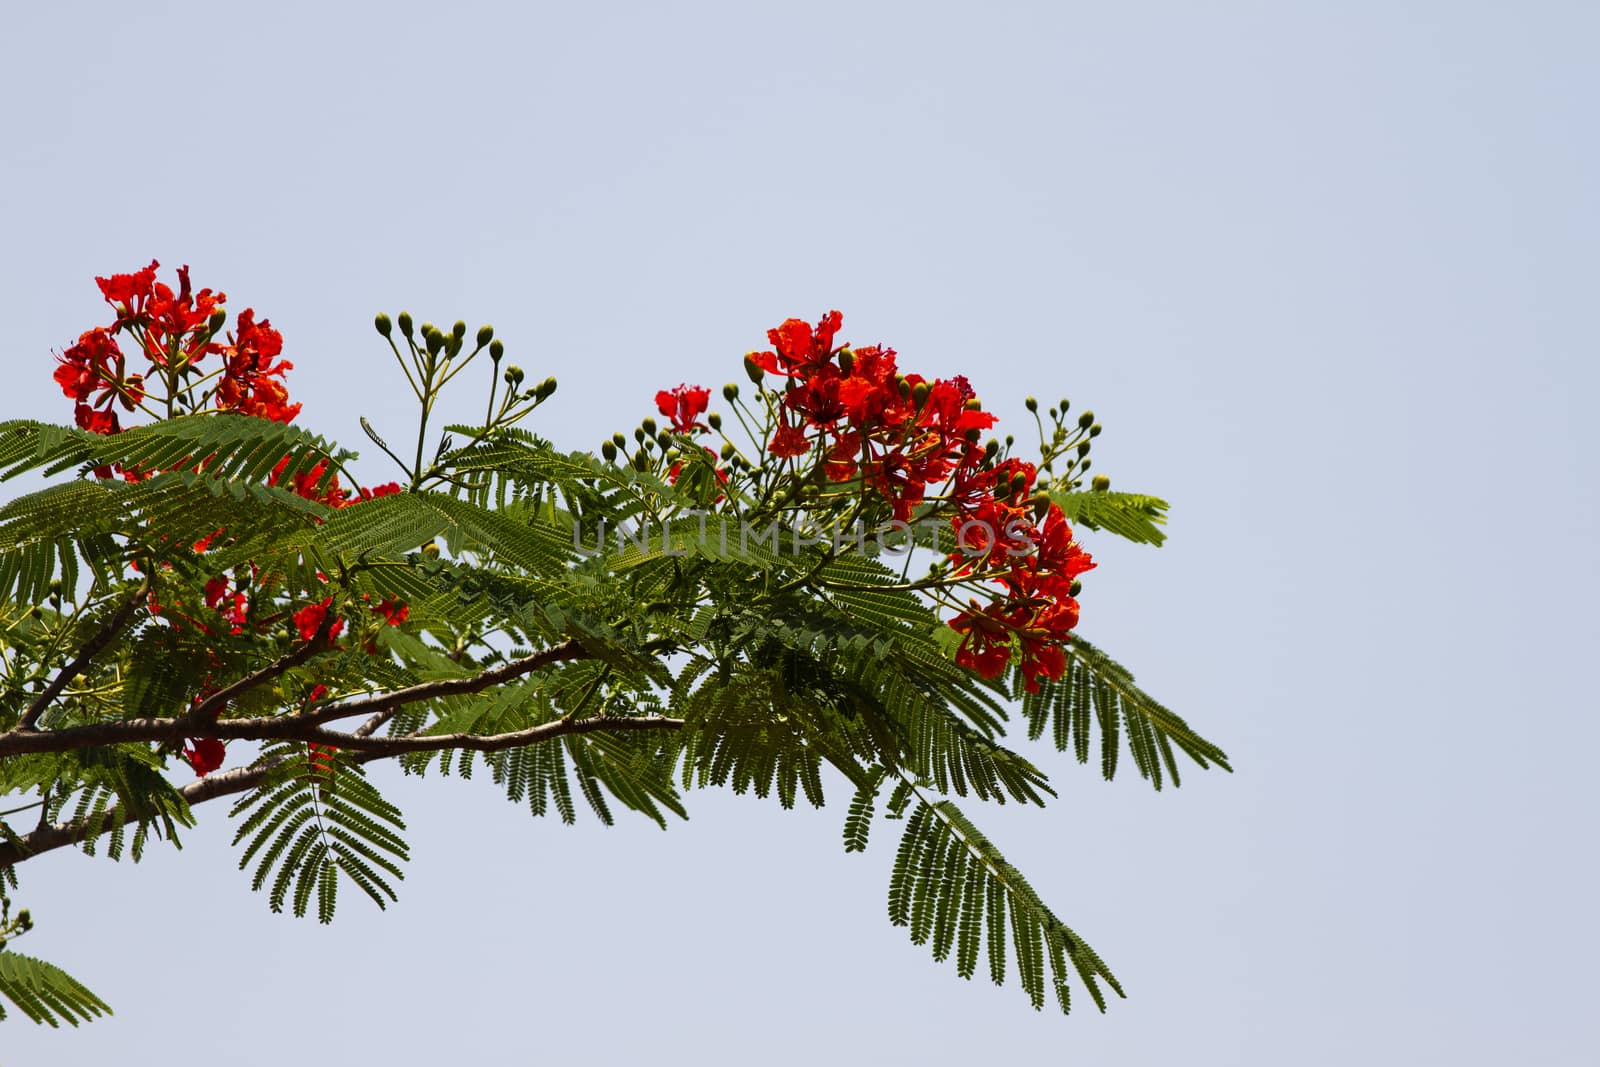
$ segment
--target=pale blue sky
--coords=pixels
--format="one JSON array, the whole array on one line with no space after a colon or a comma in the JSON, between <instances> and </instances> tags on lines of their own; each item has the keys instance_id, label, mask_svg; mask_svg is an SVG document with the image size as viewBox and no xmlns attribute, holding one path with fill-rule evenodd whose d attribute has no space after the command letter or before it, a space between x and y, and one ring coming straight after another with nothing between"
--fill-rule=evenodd
<instances>
[{"instance_id":1,"label":"pale blue sky","mask_svg":"<svg viewBox=\"0 0 1600 1067\"><path fill-rule=\"evenodd\" d=\"M351 894L332 928L272 915L236 869L224 811L208 805L186 848L131 867L59 852L20 870L40 930L19 948L66 965L114 1003L117 1017L63 1035L9 1023L0 1034L6 1064L216 1062L557 1063L953 1063L1005 1059L1093 1064L1586 1064L1595 1060L1594 653L1596 505L1597 10L1586 4L442 5L14 5L0 80L0 314L8 325L6 414L71 416L50 378L50 355L103 316L92 277L160 259L267 315L285 333L304 424L359 447L358 413L401 436L409 400L369 322L378 309L495 324L518 363L563 384L536 427L565 447L589 447L648 412L657 387L740 378L739 358L778 319L842 308L847 339L889 342L925 374L964 372L1015 428L1028 392L1098 412L1097 471L1173 501L1172 541L1159 551L1086 538L1102 564L1084 601L1082 630L1232 754L1236 775L1194 774L1161 796L1038 749L1063 796L1049 811L974 811L1051 904L1104 954L1131 994L1106 1014L1034 1015L1017 989L962 982L885 921L889 832L862 858L841 853L842 789L822 814L705 793L673 830L532 821L485 781L402 784L415 858L398 906L381 915Z\"/></svg>"}]
</instances>

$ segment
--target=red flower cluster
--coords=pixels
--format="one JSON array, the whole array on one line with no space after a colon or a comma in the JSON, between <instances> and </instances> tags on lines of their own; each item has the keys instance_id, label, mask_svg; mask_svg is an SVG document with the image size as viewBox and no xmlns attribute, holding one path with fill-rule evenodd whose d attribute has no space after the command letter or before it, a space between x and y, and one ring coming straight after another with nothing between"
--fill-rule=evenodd
<instances>
[{"instance_id":1,"label":"red flower cluster","mask_svg":"<svg viewBox=\"0 0 1600 1067\"><path fill-rule=\"evenodd\" d=\"M766 446L775 456L790 457L806 454L814 444L823 451L826 476L837 482L861 476L891 503L896 520L908 521L930 483L945 482L963 464L974 465L984 458L976 440L981 431L995 424L994 415L983 412L964 377L928 381L918 374L900 375L894 350L877 346L833 348L833 341L843 319L833 310L814 326L793 317L767 334L775 350L749 354L753 365L790 379L783 396L784 417Z\"/></svg>"},{"instance_id":2,"label":"red flower cluster","mask_svg":"<svg viewBox=\"0 0 1600 1067\"><path fill-rule=\"evenodd\" d=\"M750 353L750 364L786 378L779 423L766 445L778 457L798 457L817 447L826 477L838 482L860 478L889 502L895 519L906 523L927 500L929 485L945 485L938 499L948 506L959 547L950 577L995 581L1002 589L987 606L975 600L949 623L964 636L956 660L986 677L998 677L1018 648L1027 690L1036 692L1041 678L1060 679L1066 666L1062 646L1078 619L1078 605L1070 592L1075 578L1095 565L1075 541L1061 509L1052 503L1036 522L1033 495L1037 473L1033 465L1017 460L989 461L978 439L997 420L982 407L964 376L933 380L899 372L893 348L833 346L843 316L832 310L814 326L793 317L767 334L774 350Z\"/></svg>"},{"instance_id":3,"label":"red flower cluster","mask_svg":"<svg viewBox=\"0 0 1600 1067\"><path fill-rule=\"evenodd\" d=\"M216 338L225 316L226 295L219 291L192 288L187 265L178 269L178 291L156 280L157 261L133 273L95 278L102 294L115 313L113 325L84 332L77 343L59 356L54 379L74 402L77 426L99 433L115 433L122 429L113 406L119 402L125 411L134 411L146 398L148 380L155 376L186 389L188 373L209 355L219 355L224 363L209 395L217 410L236 411L286 423L293 420L302 405L290 402L281 378L293 365L281 359L282 337L264 318L258 322L252 308L240 314L235 335L224 344ZM151 366L144 372L131 371L114 335L126 332Z\"/></svg>"},{"instance_id":4,"label":"red flower cluster","mask_svg":"<svg viewBox=\"0 0 1600 1067\"><path fill-rule=\"evenodd\" d=\"M305 499L317 501L335 509L343 508L364 501L401 492L403 488L395 481L370 488L359 488L353 493L340 485L337 475L329 477L325 485L320 484L327 471L327 461L323 460L306 470L298 472L292 477L292 483L284 486ZM279 486L292 457L284 456L268 475L267 485Z\"/></svg>"}]
</instances>

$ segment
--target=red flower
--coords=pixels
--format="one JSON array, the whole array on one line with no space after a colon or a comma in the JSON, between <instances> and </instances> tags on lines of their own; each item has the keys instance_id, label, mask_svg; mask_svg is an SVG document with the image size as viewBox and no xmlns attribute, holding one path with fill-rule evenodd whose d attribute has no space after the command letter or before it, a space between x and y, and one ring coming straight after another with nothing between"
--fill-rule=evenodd
<instances>
[{"instance_id":1,"label":"red flower","mask_svg":"<svg viewBox=\"0 0 1600 1067\"><path fill-rule=\"evenodd\" d=\"M803 430L798 427L785 424L778 426L767 448L771 453L780 457L789 457L801 455L809 451L811 446Z\"/></svg>"},{"instance_id":2,"label":"red flower","mask_svg":"<svg viewBox=\"0 0 1600 1067\"><path fill-rule=\"evenodd\" d=\"M225 744L216 738L190 738L193 743L192 747L183 750L182 755L190 764L197 776L203 777L221 766L225 758Z\"/></svg>"},{"instance_id":3,"label":"red flower","mask_svg":"<svg viewBox=\"0 0 1600 1067\"><path fill-rule=\"evenodd\" d=\"M113 274L110 278L96 277L96 281L106 301L118 309L118 327L128 320L142 313L152 297L156 270L159 266L159 262L153 259L148 266L132 274Z\"/></svg>"},{"instance_id":4,"label":"red flower","mask_svg":"<svg viewBox=\"0 0 1600 1067\"><path fill-rule=\"evenodd\" d=\"M981 610L974 600L971 610L963 612L948 623L953 629L965 635L956 655L956 663L975 671L985 678L997 678L1009 661L1011 653L1011 628L1004 615L1004 604L994 603Z\"/></svg>"},{"instance_id":5,"label":"red flower","mask_svg":"<svg viewBox=\"0 0 1600 1067\"><path fill-rule=\"evenodd\" d=\"M704 428L697 418L707 410L710 394L707 388L682 384L671 390L658 391L655 398L660 413L670 419L674 430L680 433L688 433L696 429Z\"/></svg>"},{"instance_id":6,"label":"red flower","mask_svg":"<svg viewBox=\"0 0 1600 1067\"><path fill-rule=\"evenodd\" d=\"M293 619L302 640L311 641L321 628L334 598L330 596L321 601L309 604L294 613ZM329 638L337 637L344 627L344 618L336 618L329 629Z\"/></svg>"},{"instance_id":7,"label":"red flower","mask_svg":"<svg viewBox=\"0 0 1600 1067\"><path fill-rule=\"evenodd\" d=\"M362 488L358 490L360 501L365 501L384 496L397 494L402 492L402 487L396 482L388 482L368 489Z\"/></svg>"},{"instance_id":8,"label":"red flower","mask_svg":"<svg viewBox=\"0 0 1600 1067\"><path fill-rule=\"evenodd\" d=\"M754 352L749 355L756 364L769 372L789 376L808 376L810 371L831 359L833 339L842 322L842 315L837 310L831 311L820 320L815 329L802 320L790 318L778 327L768 331L769 340L778 351Z\"/></svg>"},{"instance_id":9,"label":"red flower","mask_svg":"<svg viewBox=\"0 0 1600 1067\"><path fill-rule=\"evenodd\" d=\"M373 609L374 613L382 615L389 626L398 626L407 620L409 612L409 607L406 603L385 598L378 606Z\"/></svg>"},{"instance_id":10,"label":"red flower","mask_svg":"<svg viewBox=\"0 0 1600 1067\"><path fill-rule=\"evenodd\" d=\"M223 376L217 387L216 402L218 409L235 411L285 423L291 422L302 408L299 403L289 404L286 388L279 380L294 365L286 360L276 360L283 348L282 336L266 319L256 322L253 309L248 308L240 314L232 344L219 347L225 361Z\"/></svg>"}]
</instances>

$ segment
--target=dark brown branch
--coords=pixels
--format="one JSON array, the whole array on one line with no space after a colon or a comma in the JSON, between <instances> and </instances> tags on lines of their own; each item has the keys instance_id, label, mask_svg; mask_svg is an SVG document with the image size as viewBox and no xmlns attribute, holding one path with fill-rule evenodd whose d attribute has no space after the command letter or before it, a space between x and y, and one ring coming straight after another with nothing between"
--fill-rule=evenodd
<instances>
[{"instance_id":1,"label":"dark brown branch","mask_svg":"<svg viewBox=\"0 0 1600 1067\"><path fill-rule=\"evenodd\" d=\"M245 676L207 697L191 710L185 718L187 736L194 736L213 725L229 701L244 693L276 678L330 647L332 627L338 615L331 605L325 611L322 619L312 637L268 666Z\"/></svg>"},{"instance_id":2,"label":"dark brown branch","mask_svg":"<svg viewBox=\"0 0 1600 1067\"><path fill-rule=\"evenodd\" d=\"M34 731L38 720L65 688L120 632L127 623L148 590L148 582L142 582L92 637L82 646L76 656L62 667L48 685L29 705L12 731Z\"/></svg>"},{"instance_id":3,"label":"dark brown branch","mask_svg":"<svg viewBox=\"0 0 1600 1067\"><path fill-rule=\"evenodd\" d=\"M498 735L411 735L399 738L373 738L324 730L307 723L303 728L305 739L324 744L333 744L352 752L347 762L366 763L410 752L460 748L489 751L549 741L560 736L598 732L676 729L683 725L682 720L661 717L617 718L598 716L585 719L562 719L527 730ZM112 808L94 817L42 826L11 841L0 842L0 868L8 867L46 852L78 843L95 833L107 830L113 825L118 809ZM191 806L224 796L245 792L261 783L278 763L273 760L210 775L177 790Z\"/></svg>"},{"instance_id":4,"label":"dark brown branch","mask_svg":"<svg viewBox=\"0 0 1600 1067\"><path fill-rule=\"evenodd\" d=\"M175 718L123 720L51 731L13 730L0 735L0 758L24 753L59 752L120 743L163 742L174 744L199 734L225 739L273 740L278 739L317 739L315 728L322 723L362 714L375 715L418 701L443 696L476 693L555 663L586 657L582 646L571 640L466 677L433 680L388 693L353 698L300 716L286 715L199 723L193 715ZM316 652L317 637L313 641L213 696L210 700L266 682L285 671ZM331 734L332 738L355 737L359 734ZM196 713L207 707L209 700L198 707Z\"/></svg>"}]
</instances>

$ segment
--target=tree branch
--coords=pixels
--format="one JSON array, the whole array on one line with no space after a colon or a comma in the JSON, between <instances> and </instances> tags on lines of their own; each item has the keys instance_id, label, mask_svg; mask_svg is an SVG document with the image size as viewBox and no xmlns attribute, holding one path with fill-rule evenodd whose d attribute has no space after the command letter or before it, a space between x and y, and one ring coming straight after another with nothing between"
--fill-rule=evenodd
<instances>
[{"instance_id":1,"label":"tree branch","mask_svg":"<svg viewBox=\"0 0 1600 1067\"><path fill-rule=\"evenodd\" d=\"M561 736L598 732L678 729L684 721L662 717L620 718L597 716L578 720L562 719L514 733L494 735L413 735L397 738L373 738L327 731L306 723L305 740L333 745L355 752L348 761L363 764L411 752L459 748L490 751L544 742ZM40 827L0 843L0 870L41 854L79 842L112 826L118 810L115 806L95 816ZM177 790L191 807L202 802L247 791L262 783L277 765L276 759L210 775Z\"/></svg>"},{"instance_id":2,"label":"tree branch","mask_svg":"<svg viewBox=\"0 0 1600 1067\"><path fill-rule=\"evenodd\" d=\"M32 701L10 733L35 731L37 721L71 681L113 640L126 624L148 589L148 581L143 581L128 597L89 641L85 643L74 658L64 665L41 693Z\"/></svg>"},{"instance_id":3,"label":"tree branch","mask_svg":"<svg viewBox=\"0 0 1600 1067\"><path fill-rule=\"evenodd\" d=\"M13 730L0 735L0 758L26 753L59 752L121 743L156 742L178 743L201 732L222 739L272 740L276 739L319 740L315 731L306 729L343 718L365 714L376 716L410 703L441 696L476 693L555 663L587 657L580 643L570 640L469 676L430 681L387 693L354 698L304 715L283 715L200 723L193 714L175 718L122 720L51 731ZM281 674L316 653L317 638L218 693L195 709L196 714L226 694L234 695ZM332 739L364 736L357 734L330 734Z\"/></svg>"}]
</instances>

